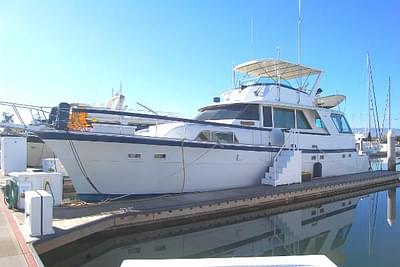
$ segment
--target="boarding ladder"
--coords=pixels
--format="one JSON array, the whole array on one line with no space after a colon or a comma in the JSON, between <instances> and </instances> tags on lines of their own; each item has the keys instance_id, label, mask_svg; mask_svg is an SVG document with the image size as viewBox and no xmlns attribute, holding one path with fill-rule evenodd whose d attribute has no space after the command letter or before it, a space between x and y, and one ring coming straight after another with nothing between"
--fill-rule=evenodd
<instances>
[{"instance_id":1,"label":"boarding ladder","mask_svg":"<svg viewBox=\"0 0 400 267\"><path fill-rule=\"evenodd\" d=\"M301 152L298 147L299 139L299 130L295 129L290 129L283 132L284 139L283 144L279 149L277 153L274 157L271 164L267 169L265 173L265 177L261 179L261 183L274 186L291 184L296 183L301 183L301 177L302 161Z\"/></svg>"}]
</instances>

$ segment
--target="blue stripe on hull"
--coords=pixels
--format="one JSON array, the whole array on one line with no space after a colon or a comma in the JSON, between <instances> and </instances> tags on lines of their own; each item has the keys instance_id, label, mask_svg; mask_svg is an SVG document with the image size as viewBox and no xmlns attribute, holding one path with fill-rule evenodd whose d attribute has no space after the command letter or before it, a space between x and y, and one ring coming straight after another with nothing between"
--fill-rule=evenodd
<instances>
[{"instance_id":1,"label":"blue stripe on hull","mask_svg":"<svg viewBox=\"0 0 400 267\"><path fill-rule=\"evenodd\" d=\"M184 140L170 139L164 139L141 136L134 136L112 135L85 133L60 131L45 131L36 133L42 140L67 140L80 141L105 142L135 144L142 144L162 146L173 146L197 148L219 149L264 152L279 152L279 147L236 144L219 144L208 142L200 142ZM333 153L356 152L356 148L351 148L347 149L300 149L304 153Z\"/></svg>"}]
</instances>

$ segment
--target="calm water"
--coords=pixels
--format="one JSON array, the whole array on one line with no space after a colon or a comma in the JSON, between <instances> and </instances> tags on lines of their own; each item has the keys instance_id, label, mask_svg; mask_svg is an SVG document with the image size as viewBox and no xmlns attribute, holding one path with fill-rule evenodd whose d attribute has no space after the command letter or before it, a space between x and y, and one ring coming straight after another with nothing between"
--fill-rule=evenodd
<instances>
[{"instance_id":1,"label":"calm water","mask_svg":"<svg viewBox=\"0 0 400 267\"><path fill-rule=\"evenodd\" d=\"M179 258L260 256L283 255L325 254L339 266L400 266L400 222L396 222L394 216L389 214L393 226L388 225L387 202L389 191L385 190L367 195L349 197L345 199L326 199L322 201L306 203L303 208L283 213L278 210L266 210L216 219L175 226L171 226L160 229L135 229L130 232L126 230L87 238L41 256L45 266L119 266L123 259L146 258ZM392 208L399 215L400 188L391 190L397 194L397 201L392 201Z\"/></svg>"}]
</instances>

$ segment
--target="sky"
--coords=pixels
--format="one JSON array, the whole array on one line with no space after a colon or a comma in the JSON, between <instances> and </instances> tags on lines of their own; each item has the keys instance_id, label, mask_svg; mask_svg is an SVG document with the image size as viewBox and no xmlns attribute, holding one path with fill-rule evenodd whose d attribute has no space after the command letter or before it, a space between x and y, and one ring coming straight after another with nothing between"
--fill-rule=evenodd
<instances>
[{"instance_id":1,"label":"sky","mask_svg":"<svg viewBox=\"0 0 400 267\"><path fill-rule=\"evenodd\" d=\"M92 104L105 103L122 82L122 91L130 108L137 108L136 101L160 111L177 113L185 117L193 117L199 108L212 102L213 97L231 87L232 66L250 60L252 50L254 59L275 58L279 46L281 59L297 63L297 44L298 0L292 0L206 0L86 1L73 0L63 1L12 1L0 0L0 100L35 105L54 106L61 102L76 102ZM346 102L341 106L352 126L360 128L366 127L368 114L366 52L370 52L376 93L381 120L385 105L389 74L392 82L392 106L393 127L400 128L400 108L398 104L400 81L399 71L400 53L400 2L395 0L369 1L332 1L302 0L301 5L301 64L324 70L320 85L325 95L339 93L347 95ZM253 46L251 42L251 17L253 22Z\"/></svg>"}]
</instances>

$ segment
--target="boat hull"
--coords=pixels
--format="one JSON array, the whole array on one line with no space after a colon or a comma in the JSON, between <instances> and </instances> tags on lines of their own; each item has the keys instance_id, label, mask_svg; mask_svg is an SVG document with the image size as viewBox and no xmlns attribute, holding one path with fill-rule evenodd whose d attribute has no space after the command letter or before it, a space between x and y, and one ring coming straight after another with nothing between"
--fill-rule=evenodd
<instances>
[{"instance_id":1,"label":"boat hull","mask_svg":"<svg viewBox=\"0 0 400 267\"><path fill-rule=\"evenodd\" d=\"M41 136L48 146L54 151L65 167L71 178L77 193L85 198L127 194L132 195L143 195L166 194L218 190L232 188L259 185L279 148L268 146L232 145L176 140L167 140L138 136L117 136L93 135L81 133L54 133L50 136L45 134ZM343 150L336 150L328 151L320 161L319 153L304 150L302 157L302 170L312 172L315 161L322 162L324 176L366 171L366 164L358 162L355 150ZM337 164L341 164L342 168L337 168Z\"/></svg>"}]
</instances>

